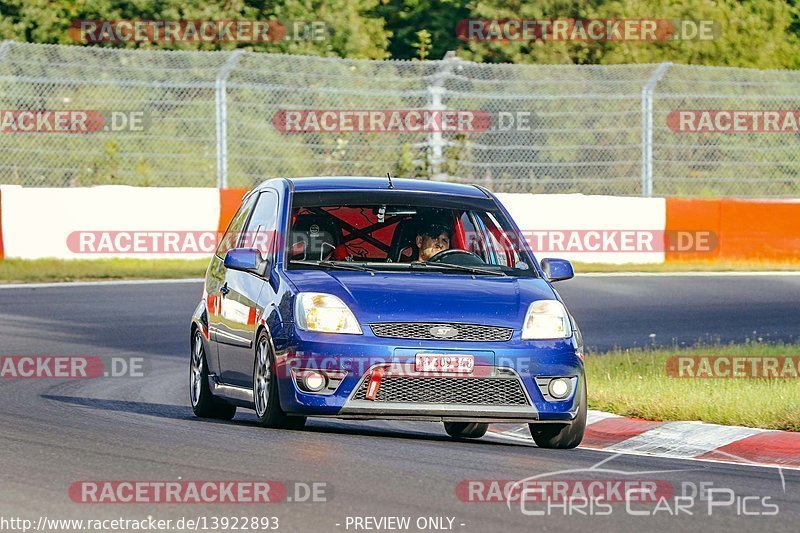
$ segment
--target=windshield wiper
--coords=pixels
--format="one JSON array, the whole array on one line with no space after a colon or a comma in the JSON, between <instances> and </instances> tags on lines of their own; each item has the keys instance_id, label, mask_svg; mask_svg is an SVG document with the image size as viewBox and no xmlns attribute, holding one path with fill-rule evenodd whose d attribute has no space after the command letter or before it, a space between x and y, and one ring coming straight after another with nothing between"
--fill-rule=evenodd
<instances>
[{"instance_id":1,"label":"windshield wiper","mask_svg":"<svg viewBox=\"0 0 800 533\"><path fill-rule=\"evenodd\" d=\"M475 267L463 265L458 265L447 263L433 263L422 261L413 261L410 263L412 270L414 267L421 266L435 268L440 268L445 270L449 270L490 275L501 276L506 276L506 274L499 270L491 270Z\"/></svg>"},{"instance_id":2,"label":"windshield wiper","mask_svg":"<svg viewBox=\"0 0 800 533\"><path fill-rule=\"evenodd\" d=\"M373 273L375 270L359 264L344 262L324 260L290 260L290 263L296 264L316 266L322 266L336 269L347 270L365 271Z\"/></svg>"}]
</instances>

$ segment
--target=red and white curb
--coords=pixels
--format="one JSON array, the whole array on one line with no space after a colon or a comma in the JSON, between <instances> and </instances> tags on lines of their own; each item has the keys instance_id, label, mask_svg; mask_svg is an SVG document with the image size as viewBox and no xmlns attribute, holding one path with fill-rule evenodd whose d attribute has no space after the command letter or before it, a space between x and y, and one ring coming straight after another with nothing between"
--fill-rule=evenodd
<instances>
[{"instance_id":1,"label":"red and white curb","mask_svg":"<svg viewBox=\"0 0 800 533\"><path fill-rule=\"evenodd\" d=\"M677 422L660 422L629 418L603 412L589 410L586 431L580 447L620 453L626 453L688 459L696 459L766 466L775 466L800 469L800 433L683 421ZM532 441L527 424L510 429L491 428L494 435L519 441Z\"/></svg>"}]
</instances>

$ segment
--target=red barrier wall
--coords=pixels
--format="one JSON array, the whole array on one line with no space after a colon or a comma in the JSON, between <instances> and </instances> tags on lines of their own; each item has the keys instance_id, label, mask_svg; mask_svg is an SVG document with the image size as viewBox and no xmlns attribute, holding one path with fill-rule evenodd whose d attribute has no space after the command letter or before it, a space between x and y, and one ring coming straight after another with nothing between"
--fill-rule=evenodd
<instances>
[{"instance_id":1,"label":"red barrier wall","mask_svg":"<svg viewBox=\"0 0 800 533\"><path fill-rule=\"evenodd\" d=\"M794 200L673 199L669 197L666 202L666 231L688 230L693 231L712 231L716 236L716 247L713 251L691 252L667 252L666 260L671 262L693 260L741 261L745 260L800 261L800 201Z\"/></svg>"},{"instance_id":2,"label":"red barrier wall","mask_svg":"<svg viewBox=\"0 0 800 533\"><path fill-rule=\"evenodd\" d=\"M222 189L219 191L220 197L220 212L218 229L220 233L224 232L238 209L244 196L248 191L248 189Z\"/></svg>"}]
</instances>

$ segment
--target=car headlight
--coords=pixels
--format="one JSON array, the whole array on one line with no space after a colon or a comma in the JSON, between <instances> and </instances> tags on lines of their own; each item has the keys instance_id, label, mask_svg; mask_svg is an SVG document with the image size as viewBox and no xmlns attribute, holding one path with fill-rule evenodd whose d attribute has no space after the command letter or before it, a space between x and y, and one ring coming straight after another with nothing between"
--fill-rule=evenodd
<instances>
[{"instance_id":1,"label":"car headlight","mask_svg":"<svg viewBox=\"0 0 800 533\"><path fill-rule=\"evenodd\" d=\"M295 310L296 325L301 329L305 330L329 333L362 334L361 328L351 310L337 296L321 293L301 293L296 297Z\"/></svg>"},{"instance_id":2,"label":"car headlight","mask_svg":"<svg viewBox=\"0 0 800 533\"><path fill-rule=\"evenodd\" d=\"M571 321L564 305L556 300L539 300L530 304L524 321L521 338L527 340L568 339L572 334Z\"/></svg>"}]
</instances>

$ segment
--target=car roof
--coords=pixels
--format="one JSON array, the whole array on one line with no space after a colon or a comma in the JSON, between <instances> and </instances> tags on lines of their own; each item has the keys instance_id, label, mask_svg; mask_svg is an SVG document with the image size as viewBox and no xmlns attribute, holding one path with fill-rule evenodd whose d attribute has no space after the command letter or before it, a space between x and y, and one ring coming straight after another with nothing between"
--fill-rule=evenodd
<instances>
[{"instance_id":1,"label":"car roof","mask_svg":"<svg viewBox=\"0 0 800 533\"><path fill-rule=\"evenodd\" d=\"M387 177L324 176L325 177L309 177L287 178L293 185L295 191L299 192L322 191L376 190L388 190L389 181ZM422 192L466 196L476 198L487 198L488 196L483 190L474 185L437 181L397 178L392 178L393 190L412 192Z\"/></svg>"}]
</instances>

